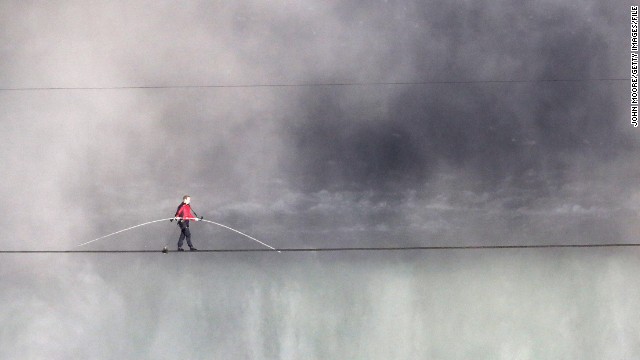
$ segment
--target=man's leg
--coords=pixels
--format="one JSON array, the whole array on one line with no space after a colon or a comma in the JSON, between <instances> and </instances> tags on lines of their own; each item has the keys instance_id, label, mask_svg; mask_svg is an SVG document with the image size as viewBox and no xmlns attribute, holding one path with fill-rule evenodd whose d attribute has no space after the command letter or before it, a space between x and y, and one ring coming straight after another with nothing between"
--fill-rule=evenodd
<instances>
[{"instance_id":1,"label":"man's leg","mask_svg":"<svg viewBox=\"0 0 640 360\"><path fill-rule=\"evenodd\" d=\"M197 250L193 245L191 241L191 234L189 228L189 223L190 222L186 221L186 229L185 231L187 243L191 251L197 251Z\"/></svg>"},{"instance_id":2,"label":"man's leg","mask_svg":"<svg viewBox=\"0 0 640 360\"><path fill-rule=\"evenodd\" d=\"M191 241L191 235L188 224L186 226L184 231L185 237L186 235L187 246L188 244L189 248L193 248L193 245Z\"/></svg>"},{"instance_id":3,"label":"man's leg","mask_svg":"<svg viewBox=\"0 0 640 360\"><path fill-rule=\"evenodd\" d=\"M186 231L189 231L187 227L181 222L178 223L178 224L181 230L181 231L177 246L179 250L182 247L184 240L186 236L185 230L186 228ZM188 240L188 242L190 242L190 238L187 238ZM190 237L190 233L189 236Z\"/></svg>"}]
</instances>

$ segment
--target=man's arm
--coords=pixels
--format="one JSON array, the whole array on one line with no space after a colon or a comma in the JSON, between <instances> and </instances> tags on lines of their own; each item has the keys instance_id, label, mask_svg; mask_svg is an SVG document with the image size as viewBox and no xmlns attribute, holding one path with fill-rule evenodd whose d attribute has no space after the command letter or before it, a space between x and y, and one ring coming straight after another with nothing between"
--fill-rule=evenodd
<instances>
[{"instance_id":1,"label":"man's arm","mask_svg":"<svg viewBox=\"0 0 640 360\"><path fill-rule=\"evenodd\" d=\"M177 210L174 216L174 219L177 221L181 221L181 219L178 219L182 217L182 210L184 203L183 203L179 206L178 206ZM171 222L173 220L172 218Z\"/></svg>"}]
</instances>

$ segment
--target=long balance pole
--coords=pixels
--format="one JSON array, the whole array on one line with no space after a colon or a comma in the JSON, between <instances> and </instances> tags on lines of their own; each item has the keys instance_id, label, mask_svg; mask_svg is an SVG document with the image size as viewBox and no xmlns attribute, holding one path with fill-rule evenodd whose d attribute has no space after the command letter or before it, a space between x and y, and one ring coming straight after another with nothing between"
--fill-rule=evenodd
<instances>
[{"instance_id":1,"label":"long balance pole","mask_svg":"<svg viewBox=\"0 0 640 360\"><path fill-rule=\"evenodd\" d=\"M130 230L143 226L158 222L170 220L175 219L181 219L179 218L172 217L170 218L160 219L147 222L126 228L92 240L78 245L76 247L80 247L94 242L117 234ZM190 220L203 221L209 223L228 229L246 237L260 244L280 253L280 251L273 247L257 239L230 227L213 221L196 218L188 218L184 220Z\"/></svg>"}]
</instances>

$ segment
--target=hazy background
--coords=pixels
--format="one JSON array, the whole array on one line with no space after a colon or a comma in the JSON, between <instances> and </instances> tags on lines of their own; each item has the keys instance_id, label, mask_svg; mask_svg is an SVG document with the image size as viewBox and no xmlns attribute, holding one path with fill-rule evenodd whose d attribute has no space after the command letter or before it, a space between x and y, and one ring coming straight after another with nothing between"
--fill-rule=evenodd
<instances>
[{"instance_id":1,"label":"hazy background","mask_svg":"<svg viewBox=\"0 0 640 360\"><path fill-rule=\"evenodd\" d=\"M2 176L1 250L64 250L128 226L172 216L183 194L191 194L198 215L242 230L276 247L316 247L638 243L638 133L629 123L628 80L629 60L629 2L567 1L320 1L183 1L66 1L62 2L0 1L0 160ZM313 253L87 254L0 254L0 359L176 359L631 359L640 355L640 286L636 248L610 249ZM175 248L178 232L176 225L163 221L87 245L84 249L110 250ZM194 244L201 249L243 249L261 246L232 232L204 223L192 225Z\"/></svg>"}]
</instances>

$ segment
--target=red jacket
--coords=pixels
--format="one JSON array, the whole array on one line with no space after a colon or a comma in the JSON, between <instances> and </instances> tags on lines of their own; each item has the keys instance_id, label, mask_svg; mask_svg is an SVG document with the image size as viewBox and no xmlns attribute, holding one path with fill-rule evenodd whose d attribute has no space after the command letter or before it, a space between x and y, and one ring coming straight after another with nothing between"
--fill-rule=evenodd
<instances>
[{"instance_id":1,"label":"red jacket","mask_svg":"<svg viewBox=\"0 0 640 360\"><path fill-rule=\"evenodd\" d=\"M179 217L183 219L184 220L194 219L195 217L192 213L190 205L182 203L178 208L175 217Z\"/></svg>"}]
</instances>

